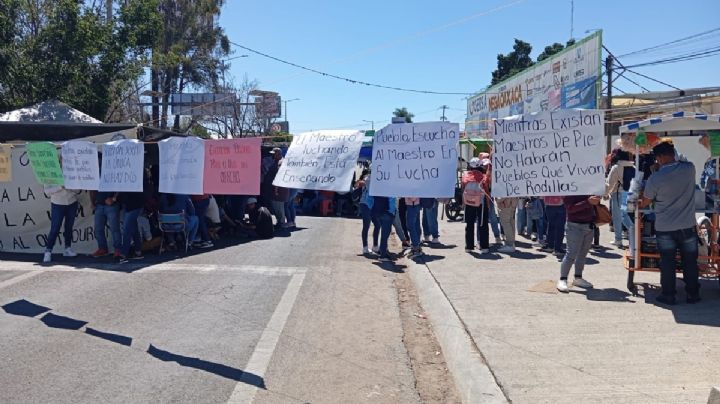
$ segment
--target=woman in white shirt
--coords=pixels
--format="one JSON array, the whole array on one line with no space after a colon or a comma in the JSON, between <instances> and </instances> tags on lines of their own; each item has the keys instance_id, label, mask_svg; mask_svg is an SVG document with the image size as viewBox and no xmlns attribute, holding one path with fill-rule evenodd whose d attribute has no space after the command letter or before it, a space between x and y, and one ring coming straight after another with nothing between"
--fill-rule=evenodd
<instances>
[{"instance_id":1,"label":"woman in white shirt","mask_svg":"<svg viewBox=\"0 0 720 404\"><path fill-rule=\"evenodd\" d=\"M51 226L50 231L47 237L47 244L43 259L43 263L47 263L51 262L52 251L60 232L61 227L64 221L64 229L65 249L63 255L67 257L73 257L77 255L71 248L73 227L78 208L78 202L77 195L82 191L69 190L62 186L55 186L45 185L44 190L46 195L50 196L51 202Z\"/></svg>"}]
</instances>

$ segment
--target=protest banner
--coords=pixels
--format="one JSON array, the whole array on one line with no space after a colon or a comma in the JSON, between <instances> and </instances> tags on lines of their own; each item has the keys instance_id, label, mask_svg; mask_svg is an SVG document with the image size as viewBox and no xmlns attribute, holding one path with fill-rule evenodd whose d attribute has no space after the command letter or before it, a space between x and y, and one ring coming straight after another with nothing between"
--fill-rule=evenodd
<instances>
[{"instance_id":1,"label":"protest banner","mask_svg":"<svg viewBox=\"0 0 720 404\"><path fill-rule=\"evenodd\" d=\"M99 190L103 192L143 192L144 162L144 144L134 139L132 140L121 140L109 142L103 145L102 168Z\"/></svg>"},{"instance_id":2,"label":"protest banner","mask_svg":"<svg viewBox=\"0 0 720 404\"><path fill-rule=\"evenodd\" d=\"M100 181L99 174L98 151L96 144L86 141L75 140L66 142L62 145L61 151L62 159L62 167L65 186L68 189L85 190L98 190Z\"/></svg>"},{"instance_id":3,"label":"protest banner","mask_svg":"<svg viewBox=\"0 0 720 404\"><path fill-rule=\"evenodd\" d=\"M0 251L19 253L34 253L41 254L45 250L47 243L47 235L50 229L50 213L51 205L50 198L44 194L44 187L36 181L25 146L15 146L11 151L12 178L10 182L0 183ZM73 242L72 249L79 253L90 254L97 248L94 230L94 217L92 211L91 201L88 192L81 192L78 196L79 208L72 235ZM55 252L61 252L63 244L62 231L55 247Z\"/></svg>"},{"instance_id":4,"label":"protest banner","mask_svg":"<svg viewBox=\"0 0 720 404\"><path fill-rule=\"evenodd\" d=\"M305 132L294 138L275 178L273 185L287 188L346 192L350 191L353 175L364 137L361 132L349 130L325 130L313 132Z\"/></svg>"},{"instance_id":5,"label":"protest banner","mask_svg":"<svg viewBox=\"0 0 720 404\"><path fill-rule=\"evenodd\" d=\"M54 144L49 142L32 142L27 144L27 153L29 157L31 166L38 183L45 185L64 185L64 180L57 150Z\"/></svg>"},{"instance_id":6,"label":"protest banner","mask_svg":"<svg viewBox=\"0 0 720 404\"><path fill-rule=\"evenodd\" d=\"M0 182L7 182L11 181L12 175L11 152L11 146L7 145L0 145Z\"/></svg>"},{"instance_id":7,"label":"protest banner","mask_svg":"<svg viewBox=\"0 0 720 404\"><path fill-rule=\"evenodd\" d=\"M158 142L159 150L159 192L192 195L203 195L203 176L205 152L203 139L194 137L172 137Z\"/></svg>"},{"instance_id":8,"label":"protest banner","mask_svg":"<svg viewBox=\"0 0 720 404\"><path fill-rule=\"evenodd\" d=\"M458 123L440 122L427 122L408 124L392 124L375 133L373 145L373 161L370 190L370 195L375 196L404 197L420 197L437 198L452 197L457 179L459 128Z\"/></svg>"},{"instance_id":9,"label":"protest banner","mask_svg":"<svg viewBox=\"0 0 720 404\"><path fill-rule=\"evenodd\" d=\"M494 121L494 143L492 177L492 196L497 197L592 195L603 195L605 187L605 158L604 112L600 110L575 110L568 109L535 114L519 115Z\"/></svg>"},{"instance_id":10,"label":"protest banner","mask_svg":"<svg viewBox=\"0 0 720 404\"><path fill-rule=\"evenodd\" d=\"M205 141L204 176L204 193L209 194L240 195L258 195L260 191L260 158L261 138L250 138L246 139L226 139L209 141Z\"/></svg>"}]
</instances>

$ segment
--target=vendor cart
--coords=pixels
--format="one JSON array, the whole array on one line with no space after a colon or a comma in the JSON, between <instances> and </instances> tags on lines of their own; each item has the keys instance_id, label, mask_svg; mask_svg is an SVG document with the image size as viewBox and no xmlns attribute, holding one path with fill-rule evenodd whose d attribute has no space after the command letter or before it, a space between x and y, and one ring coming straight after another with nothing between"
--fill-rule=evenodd
<instances>
[{"instance_id":1,"label":"vendor cart","mask_svg":"<svg viewBox=\"0 0 720 404\"><path fill-rule=\"evenodd\" d=\"M682 112L678 112L668 116L658 117L639 122L624 125L619 128L620 135L644 132L648 133L652 132L660 136L699 136L711 130L720 130L720 115L708 115ZM720 198L716 194L713 202L708 206L696 207L696 212L704 215L698 219L699 251L698 263L700 277L720 279L720 246L718 242L720 231ZM659 272L659 254L653 247L652 239L647 222L642 219L653 211L649 209L634 209L634 233L628 236L634 238L636 248L633 256L626 252L623 261L628 272L627 287L633 294L637 294L637 287L633 280L635 272L642 271ZM640 146L635 146L636 176L634 182L641 185L643 178L643 173L640 169ZM682 268L678 267L677 271L682 273ZM720 170L720 160L716 166ZM716 170L716 180L719 178Z\"/></svg>"}]
</instances>

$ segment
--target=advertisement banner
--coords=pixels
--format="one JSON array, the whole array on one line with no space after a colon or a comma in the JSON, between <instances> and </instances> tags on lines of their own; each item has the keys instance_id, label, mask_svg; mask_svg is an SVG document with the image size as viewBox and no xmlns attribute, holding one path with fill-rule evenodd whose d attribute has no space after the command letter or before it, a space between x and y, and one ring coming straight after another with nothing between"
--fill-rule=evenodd
<instances>
[{"instance_id":1,"label":"advertisement banner","mask_svg":"<svg viewBox=\"0 0 720 404\"><path fill-rule=\"evenodd\" d=\"M575 108L593 109L598 107L599 91L601 80L601 66L602 32L598 31L577 43L498 84L492 86L468 99L465 131L468 137L486 137L492 134L492 120L515 115Z\"/></svg>"},{"instance_id":2,"label":"advertisement banner","mask_svg":"<svg viewBox=\"0 0 720 404\"><path fill-rule=\"evenodd\" d=\"M603 195L605 188L605 162L604 111L600 110L563 110L516 116L494 121L494 151L492 157L492 197L553 196L580 195Z\"/></svg>"},{"instance_id":3,"label":"advertisement banner","mask_svg":"<svg viewBox=\"0 0 720 404\"><path fill-rule=\"evenodd\" d=\"M159 191L163 193L169 193L191 195L203 195L203 176L205 151L204 140L194 137L171 137L158 142L159 150Z\"/></svg>"},{"instance_id":4,"label":"advertisement banner","mask_svg":"<svg viewBox=\"0 0 720 404\"><path fill-rule=\"evenodd\" d=\"M62 145L61 152L63 165L62 169L66 189L83 190L98 190L100 181L99 176L98 150L96 144L91 142L85 141L74 140L66 142Z\"/></svg>"},{"instance_id":5,"label":"advertisement banner","mask_svg":"<svg viewBox=\"0 0 720 404\"><path fill-rule=\"evenodd\" d=\"M106 143L103 145L102 170L99 190L102 192L143 192L144 160L144 144L136 140L119 140Z\"/></svg>"},{"instance_id":6,"label":"advertisement banner","mask_svg":"<svg viewBox=\"0 0 720 404\"><path fill-rule=\"evenodd\" d=\"M37 182L30 163L26 148L22 146L15 146L11 152L11 161L13 177L11 181L0 183L0 251L19 253L33 253L40 254L45 251L47 243L47 235L50 229L50 198L44 194L44 187ZM89 193L82 192L78 195L79 205L79 211L75 221L72 235L73 241L72 247L76 252L90 254L97 248L94 230L94 218ZM62 231L55 246L55 252L62 252L63 240ZM38 261L42 258L38 254Z\"/></svg>"},{"instance_id":7,"label":"advertisement banner","mask_svg":"<svg viewBox=\"0 0 720 404\"><path fill-rule=\"evenodd\" d=\"M458 123L440 122L425 122L425 123L391 124L376 132L374 138L372 156L372 179L369 192L373 196L446 198L453 196L457 177L459 127Z\"/></svg>"},{"instance_id":8,"label":"advertisement banner","mask_svg":"<svg viewBox=\"0 0 720 404\"><path fill-rule=\"evenodd\" d=\"M272 185L288 188L345 192L350 190L355 168L364 137L361 132L350 130L325 130L313 132L306 132L294 137Z\"/></svg>"},{"instance_id":9,"label":"advertisement banner","mask_svg":"<svg viewBox=\"0 0 720 404\"><path fill-rule=\"evenodd\" d=\"M261 138L249 138L245 139L229 139L205 141L204 174L204 193L209 194L236 195L260 195L260 160Z\"/></svg>"}]
</instances>

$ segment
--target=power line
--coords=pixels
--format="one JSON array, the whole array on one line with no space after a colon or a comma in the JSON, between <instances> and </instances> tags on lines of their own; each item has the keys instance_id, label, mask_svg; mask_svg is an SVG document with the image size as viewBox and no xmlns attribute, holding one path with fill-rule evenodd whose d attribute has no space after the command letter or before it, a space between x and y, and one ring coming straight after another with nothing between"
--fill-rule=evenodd
<instances>
[{"instance_id":1,"label":"power line","mask_svg":"<svg viewBox=\"0 0 720 404\"><path fill-rule=\"evenodd\" d=\"M631 52L618 56L619 57L625 57L636 54L643 53L670 45L682 42L709 34L718 31L720 31L720 27L713 29L696 34L685 37L661 44L646 48Z\"/></svg>"},{"instance_id":2,"label":"power line","mask_svg":"<svg viewBox=\"0 0 720 404\"><path fill-rule=\"evenodd\" d=\"M657 60L649 62L641 63L628 66L625 68L632 68L641 67L664 64L681 62L686 61L703 58L710 57L715 55L720 54L720 47L716 47L712 48L708 48L700 52L692 53L674 57Z\"/></svg>"},{"instance_id":3,"label":"power line","mask_svg":"<svg viewBox=\"0 0 720 404\"><path fill-rule=\"evenodd\" d=\"M625 68L626 71L650 80L655 82L669 87L678 90L682 91L682 89L672 85L646 75L645 74L639 73L633 70Z\"/></svg>"},{"instance_id":4,"label":"power line","mask_svg":"<svg viewBox=\"0 0 720 404\"><path fill-rule=\"evenodd\" d=\"M230 43L235 46L263 57L310 72L324 76L344 81L355 84L398 91L437 95L472 95L472 93L458 92L444 92L429 90L424 90L410 89L398 87L382 85L348 78L324 72L281 59L259 51L231 41Z\"/></svg>"}]
</instances>

